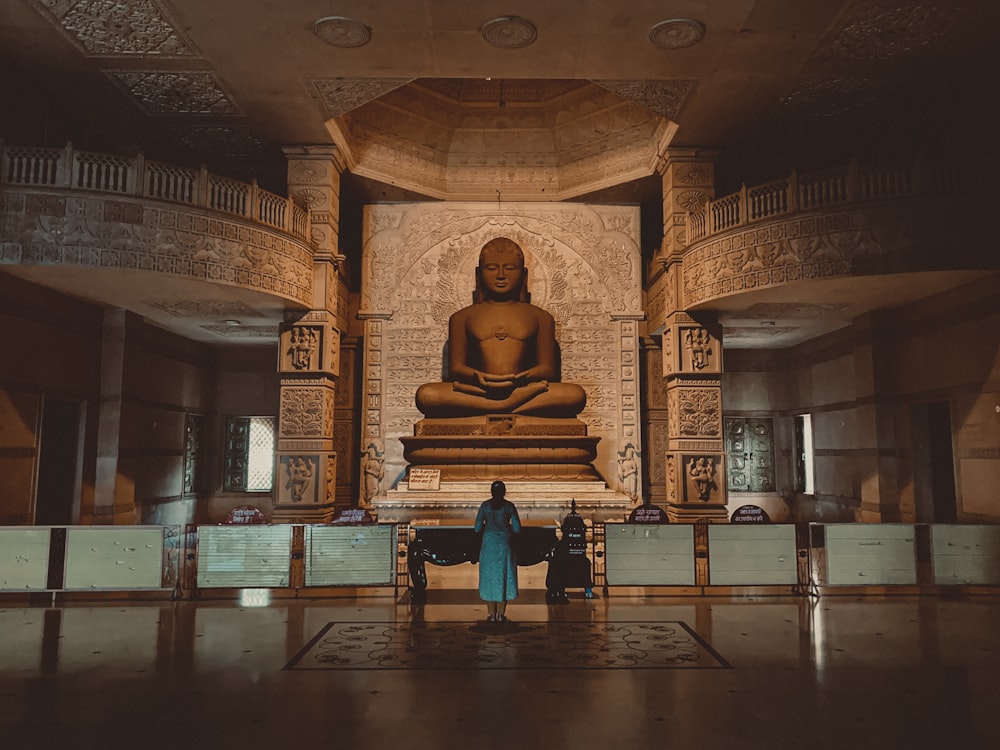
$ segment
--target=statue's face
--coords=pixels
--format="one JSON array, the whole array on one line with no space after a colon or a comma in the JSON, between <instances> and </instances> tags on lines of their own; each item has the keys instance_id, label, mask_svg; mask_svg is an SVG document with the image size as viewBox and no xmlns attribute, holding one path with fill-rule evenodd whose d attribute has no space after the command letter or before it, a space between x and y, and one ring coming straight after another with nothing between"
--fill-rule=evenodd
<instances>
[{"instance_id":1,"label":"statue's face","mask_svg":"<svg viewBox=\"0 0 1000 750\"><path fill-rule=\"evenodd\" d=\"M479 268L482 289L486 298L491 299L509 299L518 297L524 280L525 270L522 258L515 251L495 250L485 250L482 256Z\"/></svg>"}]
</instances>

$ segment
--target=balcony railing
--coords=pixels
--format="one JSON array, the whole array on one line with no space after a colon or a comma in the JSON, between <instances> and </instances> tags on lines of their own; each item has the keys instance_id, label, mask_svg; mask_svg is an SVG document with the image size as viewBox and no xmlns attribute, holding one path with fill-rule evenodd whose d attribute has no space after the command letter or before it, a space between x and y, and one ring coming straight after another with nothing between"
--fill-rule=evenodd
<instances>
[{"instance_id":1,"label":"balcony railing","mask_svg":"<svg viewBox=\"0 0 1000 750\"><path fill-rule=\"evenodd\" d=\"M75 150L70 143L64 149L12 146L0 147L0 186L54 187L74 190L91 191L174 202L221 212L263 224L308 242L309 234L309 213L289 199L262 189L255 182L245 183L211 174L205 169L192 169L146 160L142 154L132 158Z\"/></svg>"},{"instance_id":2,"label":"balcony railing","mask_svg":"<svg viewBox=\"0 0 1000 750\"><path fill-rule=\"evenodd\" d=\"M899 198L925 194L935 194L955 187L956 179L944 169L929 169L925 164L863 166L853 160L849 165L801 175L793 171L787 178L751 188L744 186L737 192L706 203L687 215L687 244L691 245L717 233L798 211L837 206L857 202Z\"/></svg>"}]
</instances>

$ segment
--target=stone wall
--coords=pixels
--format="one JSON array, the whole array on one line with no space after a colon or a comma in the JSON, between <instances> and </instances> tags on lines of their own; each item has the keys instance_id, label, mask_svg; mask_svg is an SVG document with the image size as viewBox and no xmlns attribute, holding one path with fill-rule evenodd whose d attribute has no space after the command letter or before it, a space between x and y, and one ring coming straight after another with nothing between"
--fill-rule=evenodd
<instances>
[{"instance_id":1,"label":"stone wall","mask_svg":"<svg viewBox=\"0 0 1000 750\"><path fill-rule=\"evenodd\" d=\"M786 351L728 350L727 371L723 379L724 413L769 416L775 420L776 493L756 503L787 501L791 506L789 520L833 522L841 521L932 522L931 500L921 501L931 493L926 430L920 416L929 404L944 404L949 411L957 522L994 522L1000 519L1000 331L1000 285L994 273L981 280L895 310L855 320L854 325ZM794 493L793 417L807 412L812 417L816 493L806 496Z\"/></svg>"}]
</instances>

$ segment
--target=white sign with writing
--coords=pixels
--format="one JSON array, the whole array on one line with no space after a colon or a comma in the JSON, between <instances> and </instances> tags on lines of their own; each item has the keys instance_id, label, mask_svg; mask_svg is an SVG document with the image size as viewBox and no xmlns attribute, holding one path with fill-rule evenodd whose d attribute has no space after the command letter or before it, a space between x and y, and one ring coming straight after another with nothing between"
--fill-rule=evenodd
<instances>
[{"instance_id":1,"label":"white sign with writing","mask_svg":"<svg viewBox=\"0 0 1000 750\"><path fill-rule=\"evenodd\" d=\"M436 491L440 489L440 469L436 469L415 467L411 467L409 471L408 486L408 490L429 490Z\"/></svg>"}]
</instances>

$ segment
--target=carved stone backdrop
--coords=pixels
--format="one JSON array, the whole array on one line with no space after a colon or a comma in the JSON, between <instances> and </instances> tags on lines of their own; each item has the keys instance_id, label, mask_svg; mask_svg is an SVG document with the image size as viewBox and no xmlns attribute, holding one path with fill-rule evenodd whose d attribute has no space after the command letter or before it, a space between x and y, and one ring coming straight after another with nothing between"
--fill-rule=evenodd
<instances>
[{"instance_id":1,"label":"carved stone backdrop","mask_svg":"<svg viewBox=\"0 0 1000 750\"><path fill-rule=\"evenodd\" d=\"M576 204L522 203L440 203L367 206L365 220L360 318L365 320L365 418L361 448L374 440L385 448L385 490L394 487L404 476L406 466L399 437L413 435L413 426L422 416L413 402L417 388L424 383L443 380L448 316L471 303L481 246L495 237L506 236L518 243L524 251L531 302L553 314L561 355L562 381L580 384L587 392L587 407L580 415L592 436L600 436L596 468L613 489L616 482L618 453L629 443L640 452L639 405L638 321L642 319L638 208Z\"/></svg>"}]
</instances>

